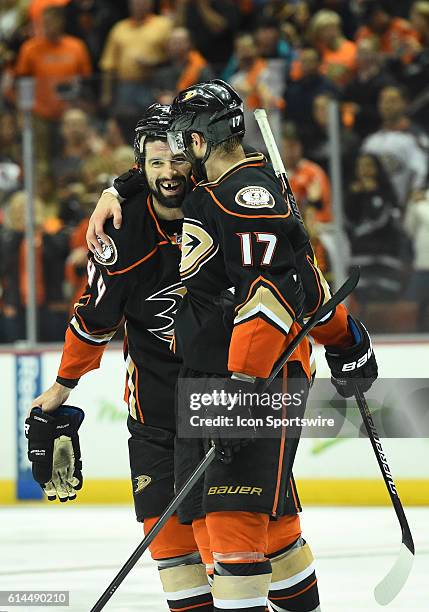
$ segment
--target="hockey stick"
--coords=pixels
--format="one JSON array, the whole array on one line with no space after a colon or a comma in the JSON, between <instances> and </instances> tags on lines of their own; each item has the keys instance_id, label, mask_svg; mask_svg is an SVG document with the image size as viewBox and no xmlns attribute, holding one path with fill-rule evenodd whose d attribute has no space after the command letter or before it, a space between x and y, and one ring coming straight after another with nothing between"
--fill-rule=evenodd
<instances>
[{"instance_id":1,"label":"hockey stick","mask_svg":"<svg viewBox=\"0 0 429 612\"><path fill-rule=\"evenodd\" d=\"M285 365L288 360L305 336L319 323L324 319L328 317L333 310L350 295L358 283L360 275L359 268L357 267L352 269L350 276L330 299L325 302L303 326L301 330L289 344L286 351L277 361L274 366L270 377L266 379L261 379L262 390L268 388L275 378Z\"/></svg>"},{"instance_id":2,"label":"hockey stick","mask_svg":"<svg viewBox=\"0 0 429 612\"><path fill-rule=\"evenodd\" d=\"M100 612L135 565L167 521L174 513L183 500L215 458L215 448L213 445L203 459L180 490L167 507L158 520L133 553L115 577L90 611L91 612ZM299 344L315 325L325 317L341 303L355 288L359 279L359 271L356 267L349 278L331 298L322 306L316 312L308 322L304 324L301 330L290 343L284 353L277 362L269 379L260 379L257 386L262 391L268 387L272 381L288 360Z\"/></svg>"},{"instance_id":3,"label":"hockey stick","mask_svg":"<svg viewBox=\"0 0 429 612\"><path fill-rule=\"evenodd\" d=\"M275 141L268 119L265 109L259 108L254 111L254 115L259 127L273 167L276 175L280 181L287 194L288 201L295 217L302 223L302 218L290 185L289 182L284 164Z\"/></svg>"},{"instance_id":4,"label":"hockey stick","mask_svg":"<svg viewBox=\"0 0 429 612\"><path fill-rule=\"evenodd\" d=\"M396 597L403 587L407 580L413 565L415 551L413 539L401 501L397 492L395 484L370 411L364 395L357 385L355 385L355 396L364 424L378 463L401 528L402 536L402 541L399 554L393 566L386 576L378 583L374 590L375 600L381 605L387 605Z\"/></svg>"},{"instance_id":5,"label":"hockey stick","mask_svg":"<svg viewBox=\"0 0 429 612\"><path fill-rule=\"evenodd\" d=\"M370 412L363 393L355 385L355 398L358 404L366 429L379 465L402 531L402 543L399 555L393 567L381 582L375 587L374 594L376 601L382 605L386 605L392 601L404 586L412 567L414 556L414 545L412 535L398 494ZM269 154L275 172L287 193L289 202L293 212L298 219L302 221L296 202L289 184L285 168L275 141L265 109L255 109L254 115L259 127ZM269 385L275 375L274 371L279 372L284 363L275 368L267 384Z\"/></svg>"},{"instance_id":6,"label":"hockey stick","mask_svg":"<svg viewBox=\"0 0 429 612\"><path fill-rule=\"evenodd\" d=\"M213 460L215 456L215 447L212 446L203 459L177 494L168 505L158 520L133 553L92 608L90 612L98 612L102 610L131 570L135 565L167 521L174 513L180 504L202 475Z\"/></svg>"}]
</instances>

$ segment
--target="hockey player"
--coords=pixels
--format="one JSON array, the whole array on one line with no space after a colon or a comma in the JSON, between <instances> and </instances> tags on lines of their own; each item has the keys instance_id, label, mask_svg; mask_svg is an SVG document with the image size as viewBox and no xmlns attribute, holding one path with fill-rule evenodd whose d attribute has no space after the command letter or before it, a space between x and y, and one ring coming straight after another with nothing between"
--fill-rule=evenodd
<instances>
[{"instance_id":1,"label":"hockey player","mask_svg":"<svg viewBox=\"0 0 429 612\"><path fill-rule=\"evenodd\" d=\"M284 485L286 479L282 480L282 487L278 492L279 502L283 515L269 522L267 532L267 554L272 560L273 573L270 591L270 605L274 610L281 599L288 602L291 610L299 612L319 611L319 598L312 552L308 545L302 537L299 516L300 504L292 477L286 491ZM116 190L109 190L104 193L91 218L87 235L88 245L93 252L100 248L96 235L103 235L103 224L108 217L113 216L113 224L121 225L122 219L122 210L114 194ZM200 512L198 518L192 522L203 558L209 573L213 574L213 562L204 519L204 514ZM129 197L141 189L138 175L133 171L115 181L115 186L121 196ZM123 222L125 222L128 207L124 205ZM241 527L234 524L233 530L240 532ZM112 234L111 225L108 234L115 237L115 230ZM206 349L210 352L211 348L207 343Z\"/></svg>"},{"instance_id":2,"label":"hockey player","mask_svg":"<svg viewBox=\"0 0 429 612\"><path fill-rule=\"evenodd\" d=\"M229 85L218 79L191 87L181 92L174 101L172 125L168 133L168 140L173 154L185 154L192 163L204 166L207 176L185 199L180 274L187 291L176 315L175 334L176 351L184 361L180 377L186 390L189 379L209 380L215 377L224 377L226 388L252 390L255 378L268 378L274 364L292 338L298 333L302 319L315 311L329 296L329 289L317 265L304 227L290 205L292 195L285 193L262 154L245 155L241 143L245 131L242 100ZM257 436L251 445L230 439L223 429L216 430L215 442L220 460L210 464L201 487L197 485L179 509L179 519L199 525L195 531L200 551L209 550L214 559L213 601L215 611L240 611L264 612L268 595L270 610L319 610L315 575L301 538L285 542L280 531L276 549L270 548L269 525L281 526L285 517L284 490L290 476L298 441L285 427L281 437L266 440ZM346 397L353 395L355 385L366 391L377 377L377 366L368 334L364 326L349 315L342 304L312 331L312 336L325 346L333 383L340 394ZM207 449L207 439L179 439L176 443L176 487L181 486ZM303 390L301 416L311 375L309 341L304 339L287 364L287 386ZM229 291L235 306L232 317L226 317L221 298ZM225 406L220 407L214 403L205 408L208 418L225 414ZM186 405L179 404L179 419L187 419Z\"/></svg>"},{"instance_id":3,"label":"hockey player","mask_svg":"<svg viewBox=\"0 0 429 612\"><path fill-rule=\"evenodd\" d=\"M125 399L128 403L129 453L134 502L137 520L143 523L146 534L174 495L173 452L175 430L174 407L174 388L181 361L169 349L173 331L173 317L183 294L178 269L180 255L179 246L182 227L182 206L191 167L182 154L172 156L166 141L166 130L170 116L170 106L151 106L137 126L135 146L136 160L143 172L139 177L138 194L128 199L125 203L122 229L116 232L108 223L106 241L102 245L102 255L90 256L88 263L88 286L77 304L67 332L57 379L51 387L34 400L33 404L49 414L66 402L70 393L84 374L98 367L106 346L114 335L123 318L125 322L124 356L126 364ZM212 602L205 566L201 562L191 526L179 524L177 517L173 515L150 547L152 557L157 561L162 584L170 608L184 610L195 607L201 612L211 612ZM47 498L65 501L76 496L73 479L62 480L57 476L43 486ZM54 458L54 473L73 471L73 462L79 462L80 457L63 456L58 451Z\"/></svg>"},{"instance_id":4,"label":"hockey player","mask_svg":"<svg viewBox=\"0 0 429 612\"><path fill-rule=\"evenodd\" d=\"M57 380L52 387L33 401L48 414L65 402L81 376L99 366L103 352L123 317L126 322L125 356L127 371L125 398L129 408L128 426L130 431L129 450L135 508L138 521L143 521L146 534L173 496L174 387L181 361L167 348L172 336L175 311L182 295L179 271L180 254L178 248L181 234L183 189L169 196L173 184L188 178L190 167L181 156L172 156L166 145L166 130L170 116L169 107L153 105L137 125L135 146L136 160L142 172L133 170L115 180L115 186L126 202L123 206L122 228L116 232L111 221L106 225L106 235L99 226L98 231L105 240L96 244L101 254L92 256L88 263L88 287L77 304L67 333ZM210 589L190 525L181 525L174 516L155 539L151 547L151 555L158 563L162 583L170 608L185 610L196 607L203 612L212 610ZM269 535L271 550L276 549L278 540L296 541L300 535L298 513L301 508L292 477L285 495L288 515L281 524L272 523ZM76 496L72 480L64 482L57 479L46 484L44 488L47 498L65 501ZM312 552L305 546L298 556L302 565L304 559L312 575ZM61 470L67 472L74 457L67 458ZM198 531L204 525L197 520L194 529ZM102 204L109 196L109 192L100 199ZM208 551L206 560L210 566L211 558ZM57 468L61 459L58 455L55 460Z\"/></svg>"}]
</instances>

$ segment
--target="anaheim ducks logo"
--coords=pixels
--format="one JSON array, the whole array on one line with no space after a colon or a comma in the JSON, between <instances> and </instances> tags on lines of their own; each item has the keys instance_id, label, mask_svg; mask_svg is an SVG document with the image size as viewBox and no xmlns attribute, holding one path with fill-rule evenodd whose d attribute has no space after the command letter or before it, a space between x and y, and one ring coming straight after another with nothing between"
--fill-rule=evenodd
<instances>
[{"instance_id":1,"label":"anaheim ducks logo","mask_svg":"<svg viewBox=\"0 0 429 612\"><path fill-rule=\"evenodd\" d=\"M152 479L150 476L146 475L140 475L134 478L136 485L136 487L134 491L134 494L138 494L140 493L151 483Z\"/></svg>"},{"instance_id":2,"label":"anaheim ducks logo","mask_svg":"<svg viewBox=\"0 0 429 612\"><path fill-rule=\"evenodd\" d=\"M242 188L236 195L235 198L236 203L241 206L254 209L257 208L273 208L275 204L274 198L268 190L260 186L250 186Z\"/></svg>"},{"instance_id":3,"label":"anaheim ducks logo","mask_svg":"<svg viewBox=\"0 0 429 612\"><path fill-rule=\"evenodd\" d=\"M181 300L186 292L186 288L181 285L181 283L176 283L169 286L148 297L146 301L159 301L168 302L168 306L162 311L154 316L162 318L164 325L158 328L149 329L149 331L159 339L166 342L171 342L173 337L175 316Z\"/></svg>"},{"instance_id":4,"label":"anaheim ducks logo","mask_svg":"<svg viewBox=\"0 0 429 612\"><path fill-rule=\"evenodd\" d=\"M197 90L190 90L183 95L182 100L182 101L186 101L192 98L198 93Z\"/></svg>"},{"instance_id":5,"label":"anaheim ducks logo","mask_svg":"<svg viewBox=\"0 0 429 612\"><path fill-rule=\"evenodd\" d=\"M180 272L182 279L186 279L196 274L204 264L208 262L219 250L219 246L214 244L213 240L209 233L204 229L199 221L187 218L184 222L183 227Z\"/></svg>"},{"instance_id":6,"label":"anaheim ducks logo","mask_svg":"<svg viewBox=\"0 0 429 612\"><path fill-rule=\"evenodd\" d=\"M102 253L101 255L97 252L94 253L94 259L99 263L106 266L113 265L117 261L118 255L116 246L111 237L109 237L110 242L108 243L104 242L97 234L97 239L102 249Z\"/></svg>"}]
</instances>

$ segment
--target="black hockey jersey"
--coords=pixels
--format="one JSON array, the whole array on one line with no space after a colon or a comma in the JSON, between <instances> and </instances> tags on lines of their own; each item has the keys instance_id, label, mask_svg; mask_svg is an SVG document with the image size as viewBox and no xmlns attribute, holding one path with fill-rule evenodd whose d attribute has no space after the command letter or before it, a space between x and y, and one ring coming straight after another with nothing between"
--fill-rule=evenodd
<instances>
[{"instance_id":1,"label":"black hockey jersey","mask_svg":"<svg viewBox=\"0 0 429 612\"><path fill-rule=\"evenodd\" d=\"M176 316L176 349L187 367L204 372L222 374L237 372L264 378L268 377L275 362L301 328L287 299L286 272L292 269L299 272L303 282L306 296L305 315L309 316L330 297L329 287L319 270L302 224L293 213L279 182L262 154L254 153L232 167L214 182L201 182L185 200L181 264L180 273L187 292ZM313 330L313 337L324 344L349 345L350 341L345 308L340 305L323 324ZM300 361L310 379L310 343L305 339L291 358Z\"/></svg>"},{"instance_id":2,"label":"black hockey jersey","mask_svg":"<svg viewBox=\"0 0 429 612\"><path fill-rule=\"evenodd\" d=\"M113 337L121 321L125 319L124 355L127 369L125 396L132 417L149 425L174 430L174 390L180 362L170 349L176 310L184 292L179 276L180 244L182 221L165 221L158 219L153 209L151 197L147 189L123 203L123 222L120 230L114 229L111 221L106 223L105 230L113 242L103 246L103 258L91 254L88 261L88 284L84 293L74 308L74 315L69 324L57 381L70 386L85 373L99 367L101 358L107 344Z\"/></svg>"}]
</instances>

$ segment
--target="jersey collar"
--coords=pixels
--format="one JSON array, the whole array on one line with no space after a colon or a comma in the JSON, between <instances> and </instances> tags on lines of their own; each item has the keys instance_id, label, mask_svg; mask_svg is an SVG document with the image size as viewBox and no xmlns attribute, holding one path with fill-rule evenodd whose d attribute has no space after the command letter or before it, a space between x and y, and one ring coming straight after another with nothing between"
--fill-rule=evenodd
<instances>
[{"instance_id":1,"label":"jersey collar","mask_svg":"<svg viewBox=\"0 0 429 612\"><path fill-rule=\"evenodd\" d=\"M204 187L217 185L224 180L231 174L237 170L246 167L255 165L264 165L267 161L265 157L262 153L257 152L253 152L246 155L246 158L236 163L231 166L214 181L210 182L204 181L199 182L196 186L202 186Z\"/></svg>"}]
</instances>

